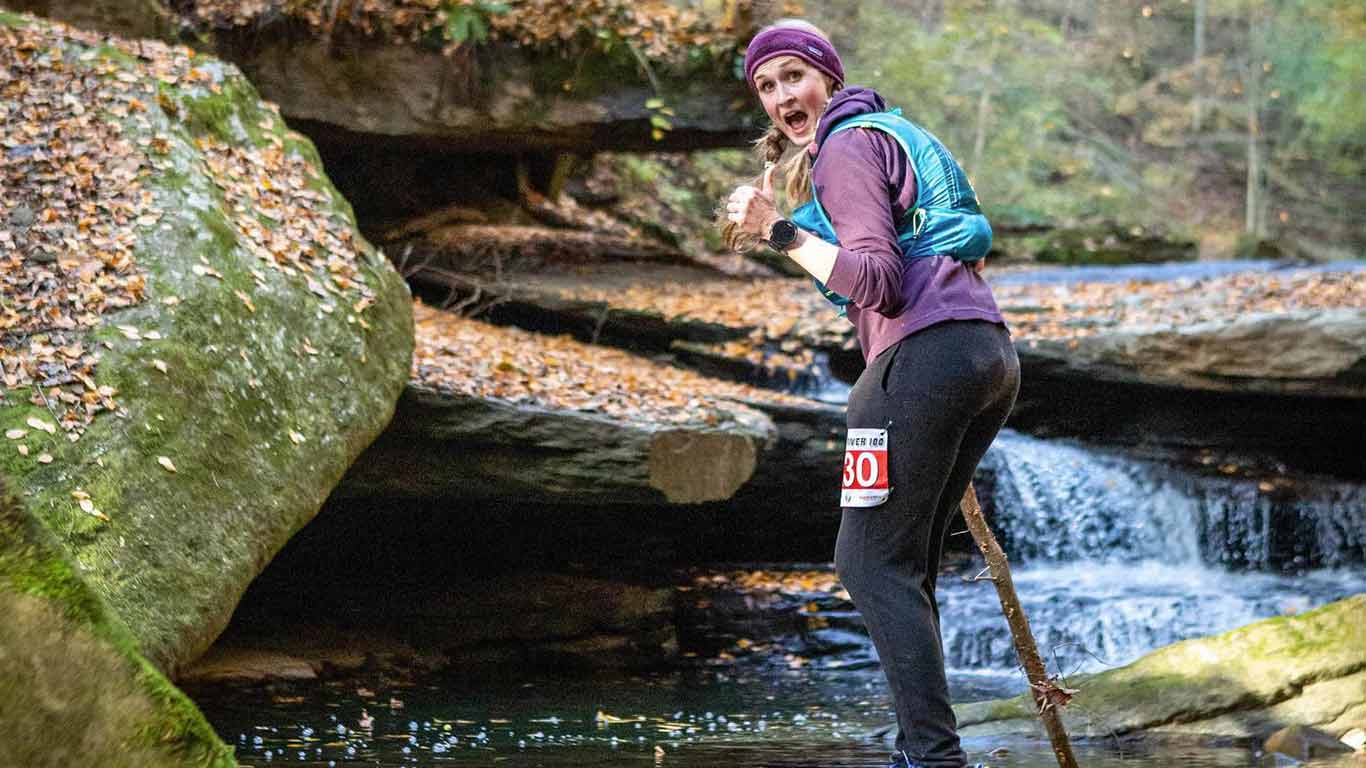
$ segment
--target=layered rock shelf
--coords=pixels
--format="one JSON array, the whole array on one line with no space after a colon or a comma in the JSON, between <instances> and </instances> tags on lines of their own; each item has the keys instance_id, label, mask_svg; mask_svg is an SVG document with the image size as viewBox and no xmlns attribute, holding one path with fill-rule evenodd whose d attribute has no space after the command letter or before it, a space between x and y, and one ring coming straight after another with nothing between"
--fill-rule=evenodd
<instances>
[{"instance_id":1,"label":"layered rock shelf","mask_svg":"<svg viewBox=\"0 0 1366 768\"><path fill-rule=\"evenodd\" d=\"M400 402L393 424L344 480L339 496L378 495L413 498L510 498L583 504L696 503L730 498L749 478L778 435L774 422L757 407L805 407L802 399L706 377L613 349L473 321L416 303L417 339L413 379Z\"/></svg>"},{"instance_id":2,"label":"layered rock shelf","mask_svg":"<svg viewBox=\"0 0 1366 768\"><path fill-rule=\"evenodd\" d=\"M699 10L671 2L608 2L591 9L547 3L505 11L456 5L487 40L451 37L449 15L432 3L396 0L374 3L337 2L326 7L292 3L170 2L163 0L9 0L6 5L123 36L188 39L239 66L265 97L278 104L290 121L308 125L316 141L325 133L337 143L353 143L362 137L399 137L456 152L591 152L603 149L691 149L742 144L758 124L743 84L731 71L734 51L764 20L743 2Z\"/></svg>"},{"instance_id":3,"label":"layered rock shelf","mask_svg":"<svg viewBox=\"0 0 1366 768\"><path fill-rule=\"evenodd\" d=\"M1306 467L1354 476L1366 475L1359 424L1366 415L1366 319L1358 298L1366 288L1366 271L1297 270L1248 272L1210 278L1108 283L1024 284L1010 278L1022 271L1014 266L995 273L988 267L988 280L1003 279L995 293L1015 338L1025 376L1011 425L1037 434L1082 436L1127 443L1265 451ZM713 375L784 388L829 376L852 383L864 366L850 325L802 279L725 276L696 266L593 261L576 265L552 265L533 274L512 270L494 275L485 264L450 264L468 283L442 283L453 301L470 294L474 283L492 297L487 316L496 321L576 333L579 338L669 353L678 361Z\"/></svg>"}]
</instances>

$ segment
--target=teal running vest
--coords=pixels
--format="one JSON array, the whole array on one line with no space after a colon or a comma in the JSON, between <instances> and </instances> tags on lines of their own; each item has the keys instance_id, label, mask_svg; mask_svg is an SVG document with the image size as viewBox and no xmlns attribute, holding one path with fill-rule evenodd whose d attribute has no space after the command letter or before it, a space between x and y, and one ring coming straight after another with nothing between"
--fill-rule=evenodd
<instances>
[{"instance_id":1,"label":"teal running vest","mask_svg":"<svg viewBox=\"0 0 1366 768\"><path fill-rule=\"evenodd\" d=\"M854 116L841 121L829 135L858 127L873 128L890 134L906 153L916 177L917 191L914 205L897 225L898 242L903 260L945 254L961 261L975 261L985 256L992 245L992 232L989 222L980 211L977 197L965 174L952 155L933 134L902 116L900 108L888 111ZM833 226L818 198L813 180L811 201L794 210L792 219L799 227L834 245L839 245ZM844 314L850 299L830 290L817 279L816 286Z\"/></svg>"}]
</instances>

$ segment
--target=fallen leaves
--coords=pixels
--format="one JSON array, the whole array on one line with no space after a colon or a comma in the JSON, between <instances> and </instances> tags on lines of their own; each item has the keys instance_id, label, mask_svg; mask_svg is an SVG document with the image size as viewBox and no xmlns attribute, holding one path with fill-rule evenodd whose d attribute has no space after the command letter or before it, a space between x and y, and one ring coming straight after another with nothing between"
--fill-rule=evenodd
<instances>
[{"instance_id":1,"label":"fallen leaves","mask_svg":"<svg viewBox=\"0 0 1366 768\"><path fill-rule=\"evenodd\" d=\"M551 0L507 0L508 11L496 14L479 11L494 39L509 41L528 47L558 49L572 53L613 40L624 42L658 63L686 63L689 51L707 47L718 53L728 53L738 45L737 31L727 26L720 13L704 14L665 0L586 0L574 4ZM477 7L475 0L366 0L346 3L345 13L338 13L340 6L317 3L283 3L278 0L198 0L187 4L193 17L212 26L251 26L266 18L282 14L305 24L318 35L326 35L342 24L366 36L415 42L444 27L450 11Z\"/></svg>"},{"instance_id":2,"label":"fallen leaves","mask_svg":"<svg viewBox=\"0 0 1366 768\"><path fill-rule=\"evenodd\" d=\"M995 286L992 291L1017 342L1061 341L1075 348L1081 338L1112 330L1178 328L1201 322L1226 320L1248 314L1364 307L1366 303L1366 271L1295 270L1271 272L1247 272L1208 278L1110 283L1014 284ZM749 332L741 339L693 347L724 358L745 360L762 369L806 370L812 363L811 349L848 347L853 341L853 328L816 292L808 279L719 278L684 282L640 282L621 289L604 289L589 279L555 289L561 299L603 303L611 310L619 309L658 315L666 320L712 323Z\"/></svg>"},{"instance_id":3,"label":"fallen leaves","mask_svg":"<svg viewBox=\"0 0 1366 768\"><path fill-rule=\"evenodd\" d=\"M80 489L71 491L72 497L77 500L77 504L82 511L105 522L110 522L110 518L104 513L96 507L93 500L88 493Z\"/></svg>"},{"instance_id":4,"label":"fallen leaves","mask_svg":"<svg viewBox=\"0 0 1366 768\"><path fill-rule=\"evenodd\" d=\"M702 376L694 372L651 361L620 350L586 344L565 336L553 337L512 328L489 325L437 310L418 302L414 306L416 337L413 378L421 384L471 396L493 398L519 404L603 414L618 419L638 422L716 424L726 419L735 402L757 401L799 405L808 402L800 398Z\"/></svg>"},{"instance_id":5,"label":"fallen leaves","mask_svg":"<svg viewBox=\"0 0 1366 768\"><path fill-rule=\"evenodd\" d=\"M56 426L49 422L37 417L30 417L25 421L29 427L46 432L49 434L55 434L56 430Z\"/></svg>"},{"instance_id":6,"label":"fallen leaves","mask_svg":"<svg viewBox=\"0 0 1366 768\"><path fill-rule=\"evenodd\" d=\"M290 144L286 127L272 115L256 121L266 133L261 146L245 141L229 144L212 135L189 136L191 127L173 122L188 115L183 101L222 91L215 75L187 47L107 38L50 22L0 29L0 386L27 392L29 402L46 408L54 416L48 434L61 430L75 441L99 413L123 410L112 387L97 385L96 368L108 342L96 344L88 338L107 314L145 301L148 281L133 254L151 231L170 230L172 217L158 206L163 172L207 174L223 193L222 211L237 229L236 244L270 266L249 270L257 288L266 285L265 274L273 269L319 293L321 313L353 306L345 321L369 328L361 314L376 301L356 263L361 254L353 226L308 154ZM162 340L162 331L124 321L113 328L123 340L138 343ZM189 268L198 276L228 283L227 266L202 257ZM256 314L262 301L246 287L230 287L247 314ZM180 296L162 296L165 308L180 304ZM170 369L158 358L150 364L164 375Z\"/></svg>"},{"instance_id":7,"label":"fallen leaves","mask_svg":"<svg viewBox=\"0 0 1366 768\"><path fill-rule=\"evenodd\" d=\"M146 155L124 135L124 125L109 115L126 114L138 103L138 90L111 57L87 56L102 38L58 25L35 24L23 28L0 28L0 290L0 375L6 388L46 388L49 400L67 403L60 427L76 435L95 414L111 405L106 398L88 395L99 353L78 343L78 338L99 324L101 314L141 303L146 279L133 262L136 224L161 217L143 181L149 171ZM147 44L147 51L170 50L159 44Z\"/></svg>"},{"instance_id":8,"label":"fallen leaves","mask_svg":"<svg viewBox=\"0 0 1366 768\"><path fill-rule=\"evenodd\" d=\"M739 591L743 593L762 593L781 594L794 597L830 596L849 601L848 593L841 586L837 574L828 570L737 570L695 576L693 582L697 589L726 589ZM807 608L804 612L815 612L815 608Z\"/></svg>"},{"instance_id":9,"label":"fallen leaves","mask_svg":"<svg viewBox=\"0 0 1366 768\"><path fill-rule=\"evenodd\" d=\"M1297 270L1249 272L1202 279L1182 279L1167 281L1133 281L1117 283L1019 284L994 287L995 297L1016 337L1026 340L1074 340L1110 330L1179 328L1202 322L1225 321L1249 314L1364 307L1366 303L1366 271L1343 271Z\"/></svg>"}]
</instances>

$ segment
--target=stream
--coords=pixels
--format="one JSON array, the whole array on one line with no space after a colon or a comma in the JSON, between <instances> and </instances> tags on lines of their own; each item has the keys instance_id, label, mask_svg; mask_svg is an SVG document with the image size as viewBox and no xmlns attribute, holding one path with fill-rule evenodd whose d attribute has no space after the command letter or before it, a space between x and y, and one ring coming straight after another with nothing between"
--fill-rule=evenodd
<instances>
[{"instance_id":1,"label":"stream","mask_svg":"<svg viewBox=\"0 0 1366 768\"><path fill-rule=\"evenodd\" d=\"M883 766L889 749L870 733L894 719L874 651L830 564L723 563L691 568L687 585L680 581L680 663L649 674L558 675L551 671L505 669L492 679L385 676L191 688L191 693L244 765L383 766L419 765L598 766ZM1124 665L1146 652L1181 639L1218 633L1267 617L1300 612L1366 589L1366 486L1320 477L1292 477L1226 465L1201 467L1065 440L1042 440L1005 430L982 465L989 507L1010 510L994 523L1013 560L1015 581L1050 668L1070 674ZM983 700L1023 692L1008 633L989 583L968 581L978 566L961 559L939 579L946 659L955 701ZM1217 747L1117 742L1080 745L1079 757L1086 766L1237 766L1257 764L1248 745ZM1017 739L964 742L971 758L999 766L1055 765L1045 743ZM770 588L742 588L735 573Z\"/></svg>"}]
</instances>

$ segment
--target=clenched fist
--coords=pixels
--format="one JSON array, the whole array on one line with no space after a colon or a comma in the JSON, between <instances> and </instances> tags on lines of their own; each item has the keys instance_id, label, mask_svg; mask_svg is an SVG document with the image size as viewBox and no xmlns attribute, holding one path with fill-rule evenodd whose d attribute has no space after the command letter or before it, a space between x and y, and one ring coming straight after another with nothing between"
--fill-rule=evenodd
<instances>
[{"instance_id":1,"label":"clenched fist","mask_svg":"<svg viewBox=\"0 0 1366 768\"><path fill-rule=\"evenodd\" d=\"M772 177L777 166L770 166L763 173L760 187L745 185L739 187L732 192L727 201L726 208L728 219L737 224L742 231L765 238L769 236L773 223L782 218L777 210L772 187Z\"/></svg>"}]
</instances>

